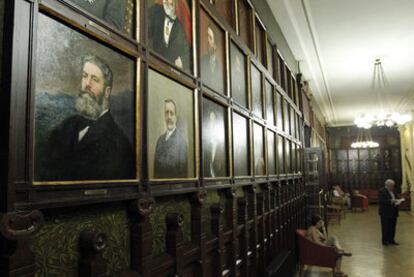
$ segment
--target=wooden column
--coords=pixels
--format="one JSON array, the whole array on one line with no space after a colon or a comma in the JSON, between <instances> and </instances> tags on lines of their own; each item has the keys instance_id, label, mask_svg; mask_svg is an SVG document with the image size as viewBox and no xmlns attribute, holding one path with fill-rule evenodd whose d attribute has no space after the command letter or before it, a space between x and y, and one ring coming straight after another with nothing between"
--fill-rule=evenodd
<instances>
[{"instance_id":1,"label":"wooden column","mask_svg":"<svg viewBox=\"0 0 414 277\"><path fill-rule=\"evenodd\" d=\"M224 194L226 198L225 205L225 209L227 226L227 230L232 230L231 235L231 242L229 246L226 250L228 259L227 268L232 275L236 275L237 268L236 265L236 258L238 246L238 241L237 232L236 225L237 227L236 220L236 208L235 201L236 191L234 188L224 189Z\"/></svg>"},{"instance_id":2,"label":"wooden column","mask_svg":"<svg viewBox=\"0 0 414 277\"><path fill-rule=\"evenodd\" d=\"M184 249L183 234L181 229L184 221L183 216L177 213L170 213L166 215L166 223L167 227L166 236L166 252L173 257L175 261L174 270L174 274L177 276L182 276L183 270L183 255Z\"/></svg>"},{"instance_id":3,"label":"wooden column","mask_svg":"<svg viewBox=\"0 0 414 277\"><path fill-rule=\"evenodd\" d=\"M246 198L240 198L237 200L238 208L238 217L237 224L243 226L243 228L240 235L239 236L239 250L241 262L242 263L240 269L240 276L243 277L247 277L248 275L248 255L249 237L248 226L247 207L247 203Z\"/></svg>"},{"instance_id":4,"label":"wooden column","mask_svg":"<svg viewBox=\"0 0 414 277\"><path fill-rule=\"evenodd\" d=\"M155 202L153 198L147 197L143 197L131 203L129 207L131 222L131 268L137 272L143 277L151 276L152 248L152 227L149 221L149 216L153 209Z\"/></svg>"},{"instance_id":5,"label":"wooden column","mask_svg":"<svg viewBox=\"0 0 414 277\"><path fill-rule=\"evenodd\" d=\"M102 252L106 247L107 243L107 239L106 235L102 232L90 229L86 229L81 232L79 239L80 253L79 265L78 269L79 277L104 276L107 270L106 265L107 263L102 256Z\"/></svg>"},{"instance_id":6,"label":"wooden column","mask_svg":"<svg viewBox=\"0 0 414 277\"><path fill-rule=\"evenodd\" d=\"M192 242L196 244L199 248L198 257L199 264L199 268L198 272L200 277L207 276L207 271L206 273L207 267L205 262L206 260L206 248L205 250L206 242L206 233L203 214L202 211L202 207L204 203L207 196L207 193L204 189L195 193L191 197L191 232Z\"/></svg>"},{"instance_id":7,"label":"wooden column","mask_svg":"<svg viewBox=\"0 0 414 277\"><path fill-rule=\"evenodd\" d=\"M29 247L29 239L43 227L44 220L43 215L40 211L34 210L35 211L23 212L12 212L1 214L0 229L1 236L0 237L1 248L0 265L0 276L9 276L13 277L28 276L34 276L35 274L34 256Z\"/></svg>"},{"instance_id":8,"label":"wooden column","mask_svg":"<svg viewBox=\"0 0 414 277\"><path fill-rule=\"evenodd\" d=\"M213 262L212 267L213 265L212 273L213 271L213 276L221 277L223 272L223 247L224 249L223 240L223 227L222 218L223 208L217 203L210 205L211 219L211 224L212 232L217 238L217 249L215 257L213 257Z\"/></svg>"}]
</instances>

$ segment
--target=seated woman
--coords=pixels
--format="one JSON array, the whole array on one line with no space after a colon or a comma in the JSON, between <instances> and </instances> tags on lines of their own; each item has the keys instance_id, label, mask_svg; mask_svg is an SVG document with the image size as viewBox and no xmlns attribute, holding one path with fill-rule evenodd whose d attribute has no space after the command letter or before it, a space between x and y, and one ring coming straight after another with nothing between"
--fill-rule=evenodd
<instances>
[{"instance_id":1,"label":"seated woman","mask_svg":"<svg viewBox=\"0 0 414 277\"><path fill-rule=\"evenodd\" d=\"M341 256L351 256L352 254L344 250L340 245L337 237L333 236L327 237L326 230L324 226L324 222L319 215L314 215L311 219L311 224L307 231L307 238L314 243L326 246L334 247L336 251L340 256L337 261L335 272L335 276L348 276L341 271Z\"/></svg>"}]
</instances>

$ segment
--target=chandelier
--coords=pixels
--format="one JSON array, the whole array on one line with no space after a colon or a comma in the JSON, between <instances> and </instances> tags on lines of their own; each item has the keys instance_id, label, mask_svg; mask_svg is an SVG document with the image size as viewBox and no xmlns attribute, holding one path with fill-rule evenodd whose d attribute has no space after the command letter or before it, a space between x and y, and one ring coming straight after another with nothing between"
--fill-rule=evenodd
<instances>
[{"instance_id":1,"label":"chandelier","mask_svg":"<svg viewBox=\"0 0 414 277\"><path fill-rule=\"evenodd\" d=\"M375 125L378 126L383 126L392 127L398 125L402 125L411 121L412 119L412 115L407 113L408 114L401 114L397 112L393 113L385 114L387 113L381 113L377 115L365 115L363 114L355 118L354 122L358 128L363 128L368 129Z\"/></svg>"},{"instance_id":2,"label":"chandelier","mask_svg":"<svg viewBox=\"0 0 414 277\"><path fill-rule=\"evenodd\" d=\"M383 68L382 62L380 58L376 58L374 61L374 68L373 72L371 88L378 98L378 102L380 110L379 114L362 114L355 118L354 123L359 128L363 128L368 129L374 126L384 126L391 127L405 124L411 121L412 117L411 113L407 113L403 114L396 112L385 112L384 109L385 93L389 85L386 75Z\"/></svg>"},{"instance_id":3,"label":"chandelier","mask_svg":"<svg viewBox=\"0 0 414 277\"><path fill-rule=\"evenodd\" d=\"M351 143L351 148L374 148L379 147L379 143L374 141L373 140L369 129L363 128L359 128L358 133L357 139L356 141Z\"/></svg>"}]
</instances>

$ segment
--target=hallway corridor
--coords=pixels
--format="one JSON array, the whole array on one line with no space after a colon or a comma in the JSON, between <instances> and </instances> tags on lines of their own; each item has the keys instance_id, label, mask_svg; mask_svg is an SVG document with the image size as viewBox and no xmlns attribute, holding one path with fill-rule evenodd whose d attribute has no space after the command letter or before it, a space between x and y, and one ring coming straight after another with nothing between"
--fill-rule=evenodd
<instances>
[{"instance_id":1,"label":"hallway corridor","mask_svg":"<svg viewBox=\"0 0 414 277\"><path fill-rule=\"evenodd\" d=\"M413 235L414 225L414 214L406 212L401 212L397 222L396 241L401 244L398 246L383 246L381 243L381 235L379 218L377 205L371 205L368 211L364 212L348 212L345 219L342 220L340 225L334 221L330 226L329 234L337 236L344 248L353 253L352 257L343 259L342 269L350 277L410 277L414 276L414 239ZM307 272L306 277L327 276L331 276L331 271L319 270L313 267L312 272Z\"/></svg>"}]
</instances>

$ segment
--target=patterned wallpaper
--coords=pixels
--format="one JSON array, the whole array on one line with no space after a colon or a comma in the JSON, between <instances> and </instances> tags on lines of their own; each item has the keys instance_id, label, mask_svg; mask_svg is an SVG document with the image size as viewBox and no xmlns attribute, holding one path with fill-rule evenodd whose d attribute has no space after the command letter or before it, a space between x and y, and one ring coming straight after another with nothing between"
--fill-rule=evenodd
<instances>
[{"instance_id":1,"label":"patterned wallpaper","mask_svg":"<svg viewBox=\"0 0 414 277\"><path fill-rule=\"evenodd\" d=\"M57 215L48 215L45 211L45 224L40 231L33 238L31 242L31 249L35 255L36 276L57 276L61 277L78 275L79 250L79 235L85 228L90 228L104 232L107 236L107 247L102 254L107 263L107 274L112 275L129 268L130 262L129 235L129 224L126 209L121 203L116 205L98 206L94 207L88 206L88 208L79 207L66 212L64 211Z\"/></svg>"}]
</instances>

